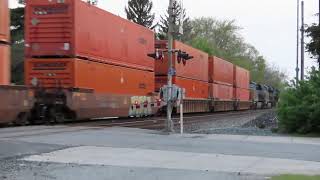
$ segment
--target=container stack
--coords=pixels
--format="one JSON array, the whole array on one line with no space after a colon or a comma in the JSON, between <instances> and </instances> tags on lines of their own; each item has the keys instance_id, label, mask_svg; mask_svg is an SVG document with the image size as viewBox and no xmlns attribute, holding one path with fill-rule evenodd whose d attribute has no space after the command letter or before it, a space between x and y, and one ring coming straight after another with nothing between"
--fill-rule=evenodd
<instances>
[{"instance_id":1,"label":"container stack","mask_svg":"<svg viewBox=\"0 0 320 180\"><path fill-rule=\"evenodd\" d=\"M234 65L234 96L237 101L244 102L248 102L250 98L250 86L249 88L250 80L250 72L247 70L238 66Z\"/></svg>"},{"instance_id":2,"label":"container stack","mask_svg":"<svg viewBox=\"0 0 320 180\"><path fill-rule=\"evenodd\" d=\"M10 68L11 70L10 65L11 65L10 60L10 31L9 26L10 28L10 18L9 14L8 0L1 0L0 3L0 85L9 85L10 83L10 73L11 75Z\"/></svg>"},{"instance_id":3,"label":"container stack","mask_svg":"<svg viewBox=\"0 0 320 180\"><path fill-rule=\"evenodd\" d=\"M173 45L173 49L180 50L186 52L194 58L185 64L178 62L177 56L173 58L173 66L175 70L175 75L172 82L180 87L185 88L186 92L186 98L191 99L207 99L209 94L208 89L208 54L184 44L178 41L174 41ZM166 52L163 60L157 60L155 64L155 91L159 92L160 88L167 84L168 67L168 57ZM168 42L166 41L156 41L156 48L158 49L167 50L167 46Z\"/></svg>"},{"instance_id":4,"label":"container stack","mask_svg":"<svg viewBox=\"0 0 320 180\"><path fill-rule=\"evenodd\" d=\"M210 57L209 60L209 84L210 98L219 101L233 101L234 97L234 91L233 87L234 83L234 65L231 63L227 61L217 57Z\"/></svg>"},{"instance_id":5,"label":"container stack","mask_svg":"<svg viewBox=\"0 0 320 180\"><path fill-rule=\"evenodd\" d=\"M99 93L107 93L133 95L147 95L153 92L154 88L154 60L146 55L154 51L154 35L152 31L147 28L141 26L89 4L80 0L51 1L45 0L38 0L36 1L28 1L26 6L25 31L26 46L25 51L26 56L25 67L26 71L25 80L26 84L31 84L32 79L38 79L39 85L45 87L59 87L68 88L72 87L93 89Z\"/></svg>"}]
</instances>

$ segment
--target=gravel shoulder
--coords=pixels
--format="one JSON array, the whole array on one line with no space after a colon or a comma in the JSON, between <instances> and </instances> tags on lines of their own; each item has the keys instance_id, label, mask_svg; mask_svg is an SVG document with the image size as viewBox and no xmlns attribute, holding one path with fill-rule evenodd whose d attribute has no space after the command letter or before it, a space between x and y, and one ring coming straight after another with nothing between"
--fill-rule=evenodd
<instances>
[{"instance_id":1,"label":"gravel shoulder","mask_svg":"<svg viewBox=\"0 0 320 180\"><path fill-rule=\"evenodd\" d=\"M277 119L275 110L263 110L258 112L252 111L245 116L231 117L227 117L216 120L210 121L203 123L188 125L185 129L185 133L202 134L221 134L242 135L265 136L280 136L280 134L274 133L273 130L277 128ZM177 126L176 132L180 130Z\"/></svg>"}]
</instances>

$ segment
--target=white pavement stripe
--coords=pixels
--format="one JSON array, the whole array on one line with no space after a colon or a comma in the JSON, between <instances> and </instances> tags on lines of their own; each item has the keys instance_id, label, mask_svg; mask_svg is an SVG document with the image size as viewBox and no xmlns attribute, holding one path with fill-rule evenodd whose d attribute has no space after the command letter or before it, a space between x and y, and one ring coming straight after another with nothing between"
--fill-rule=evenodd
<instances>
[{"instance_id":1,"label":"white pavement stripe","mask_svg":"<svg viewBox=\"0 0 320 180\"><path fill-rule=\"evenodd\" d=\"M4 133L0 132L0 139L11 138L21 137L32 136L46 135L51 134L66 133L71 132L69 133L85 130L98 129L100 128L90 127L67 127L62 126L58 127L50 128L45 128L41 129L16 132L12 132Z\"/></svg>"},{"instance_id":2,"label":"white pavement stripe","mask_svg":"<svg viewBox=\"0 0 320 180\"><path fill-rule=\"evenodd\" d=\"M70 148L40 155L35 155L22 159L28 161L64 163L70 163L88 165L104 165L126 167L135 167L158 168L172 169L191 170L204 170L222 172L235 173L239 172L244 173L268 175L291 173L298 174L309 174L311 175L320 174L320 163L318 162L283 159L258 157L242 156L237 156L217 154L192 153L186 152L165 151L157 150L152 150L133 148L117 148L105 147L83 146L81 147Z\"/></svg>"},{"instance_id":3,"label":"white pavement stripe","mask_svg":"<svg viewBox=\"0 0 320 180\"><path fill-rule=\"evenodd\" d=\"M211 135L203 134L196 134L198 135L192 134L184 134L182 137L188 138L191 138L197 136L197 137L201 137L205 139L216 140L227 140L238 141L249 142L268 143L294 144L298 144L315 145L320 146L320 138L314 138L294 137L288 137L278 136L280 137L274 136L258 136L238 135L234 135L214 134L209 134ZM179 134L171 135L177 137L181 137L180 133Z\"/></svg>"}]
</instances>

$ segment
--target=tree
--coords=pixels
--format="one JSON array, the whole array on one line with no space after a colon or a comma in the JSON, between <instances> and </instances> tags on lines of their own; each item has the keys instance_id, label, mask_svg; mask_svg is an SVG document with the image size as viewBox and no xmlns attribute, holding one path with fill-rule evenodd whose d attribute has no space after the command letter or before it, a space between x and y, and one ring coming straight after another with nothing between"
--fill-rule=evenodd
<instances>
[{"instance_id":1,"label":"tree","mask_svg":"<svg viewBox=\"0 0 320 180\"><path fill-rule=\"evenodd\" d=\"M125 9L125 10L127 17L128 21L129 20L145 27L151 28L153 24L153 22L155 18L155 14L151 12L153 7L153 5L152 1L148 0L130 0L128 1L128 5Z\"/></svg>"},{"instance_id":2,"label":"tree","mask_svg":"<svg viewBox=\"0 0 320 180\"><path fill-rule=\"evenodd\" d=\"M10 10L11 22L11 39L12 43L22 43L24 39L24 7L17 7L19 8L12 9Z\"/></svg>"},{"instance_id":3,"label":"tree","mask_svg":"<svg viewBox=\"0 0 320 180\"><path fill-rule=\"evenodd\" d=\"M286 78L285 74L273 66L268 66L264 57L260 55L259 51L253 46L245 42L239 33L240 27L236 25L235 21L223 20L218 20L213 18L204 17L193 19L191 22L192 31L191 35L192 39L187 42L194 47L202 50L206 52L211 55L217 56L225 59L235 64L247 69L251 72L251 80L256 82L273 86L273 87L281 89L282 88Z\"/></svg>"},{"instance_id":4,"label":"tree","mask_svg":"<svg viewBox=\"0 0 320 180\"><path fill-rule=\"evenodd\" d=\"M16 84L23 84L24 64L24 7L17 7L19 8L11 9L11 15L10 13L11 19L11 40L12 44L11 49L11 64L12 82Z\"/></svg>"},{"instance_id":5,"label":"tree","mask_svg":"<svg viewBox=\"0 0 320 180\"><path fill-rule=\"evenodd\" d=\"M320 68L320 35L320 26L313 24L313 25L307 28L306 32L308 37L312 38L311 39L310 43L308 43L306 47L308 52L313 56L311 57L318 59L319 67Z\"/></svg>"},{"instance_id":6,"label":"tree","mask_svg":"<svg viewBox=\"0 0 320 180\"><path fill-rule=\"evenodd\" d=\"M183 42L190 41L191 39L191 34L192 30L191 21L189 17L187 16L186 9L181 6L181 4L176 1L174 1L173 5L174 13L173 17L174 17L173 21L175 25L175 27L174 29L176 33L174 33L174 38ZM160 24L159 22L160 29L158 33L157 32L157 37L160 39L167 39L167 37L169 26L169 12L168 9L165 15L160 17ZM182 23L183 23L182 28L183 26L183 34L179 34L179 28L181 24Z\"/></svg>"},{"instance_id":7,"label":"tree","mask_svg":"<svg viewBox=\"0 0 320 180\"><path fill-rule=\"evenodd\" d=\"M304 81L300 81L296 85L293 80L292 83L281 95L280 100L277 111L279 119L279 125L281 130L288 133L303 133L301 134L310 133L320 133L320 90L320 72L315 70L314 67L311 72L309 77Z\"/></svg>"}]
</instances>

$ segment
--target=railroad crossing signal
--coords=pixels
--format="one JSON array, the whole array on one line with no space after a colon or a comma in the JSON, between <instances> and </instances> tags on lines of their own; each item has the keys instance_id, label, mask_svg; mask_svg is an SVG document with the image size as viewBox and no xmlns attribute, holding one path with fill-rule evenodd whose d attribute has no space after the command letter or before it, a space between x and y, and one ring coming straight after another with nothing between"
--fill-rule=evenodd
<instances>
[{"instance_id":1,"label":"railroad crossing signal","mask_svg":"<svg viewBox=\"0 0 320 180\"><path fill-rule=\"evenodd\" d=\"M180 64L182 61L185 66L187 62L187 61L194 58L194 57L189 55L188 53L181 50L173 50L172 52L173 54L177 53L177 62ZM164 60L164 53L169 51L165 50L161 50L157 49L154 53L148 54L148 56L156 60ZM170 68L169 71L170 73Z\"/></svg>"},{"instance_id":2,"label":"railroad crossing signal","mask_svg":"<svg viewBox=\"0 0 320 180\"><path fill-rule=\"evenodd\" d=\"M168 87L167 85L163 86L160 90L160 97L165 103L169 103L172 102L177 106L179 106L181 100L185 98L185 89L178 86L174 84L173 83L172 87ZM170 96L169 91L171 88L171 94Z\"/></svg>"},{"instance_id":3,"label":"railroad crossing signal","mask_svg":"<svg viewBox=\"0 0 320 180\"><path fill-rule=\"evenodd\" d=\"M176 74L176 69L172 67L172 68L169 69L168 74L168 75L173 76L177 75Z\"/></svg>"},{"instance_id":4,"label":"railroad crossing signal","mask_svg":"<svg viewBox=\"0 0 320 180\"><path fill-rule=\"evenodd\" d=\"M148 54L148 56L156 60L163 60L164 58L164 56L163 51L161 51L157 49L156 49L155 53Z\"/></svg>"},{"instance_id":5,"label":"railroad crossing signal","mask_svg":"<svg viewBox=\"0 0 320 180\"><path fill-rule=\"evenodd\" d=\"M186 62L191 59L195 57L191 56L185 52L184 52L180 50L176 53L178 53L177 56L177 60L180 65L181 61L182 61L185 66L186 64Z\"/></svg>"}]
</instances>

